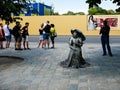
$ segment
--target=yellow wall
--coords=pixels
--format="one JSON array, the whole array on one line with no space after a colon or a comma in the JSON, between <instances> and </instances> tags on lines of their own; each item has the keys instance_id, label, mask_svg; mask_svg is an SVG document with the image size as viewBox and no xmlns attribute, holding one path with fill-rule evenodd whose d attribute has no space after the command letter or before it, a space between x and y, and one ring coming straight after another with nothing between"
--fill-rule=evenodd
<instances>
[{"instance_id":1,"label":"yellow wall","mask_svg":"<svg viewBox=\"0 0 120 90\"><path fill-rule=\"evenodd\" d=\"M86 19L88 19L86 15L81 15L79 16L20 16L23 18L23 22L22 20L21 23L23 27L25 22L29 22L30 23L29 27L29 31L30 35L39 35L39 31L38 31L41 24L41 23L45 23L47 20L51 21L49 22L55 24L55 27L58 35L71 35L70 30L74 28L80 29L85 35L99 35L99 30L88 31L87 28L87 24L88 20ZM110 34L113 35L120 35L120 30L111 30ZM11 29L15 24L15 23L11 24L10 25Z\"/></svg>"}]
</instances>

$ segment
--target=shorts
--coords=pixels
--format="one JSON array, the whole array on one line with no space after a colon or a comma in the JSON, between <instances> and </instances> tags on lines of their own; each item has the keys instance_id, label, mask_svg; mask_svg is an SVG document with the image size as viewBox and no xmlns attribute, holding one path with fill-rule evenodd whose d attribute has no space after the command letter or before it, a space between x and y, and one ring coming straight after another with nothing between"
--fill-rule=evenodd
<instances>
[{"instance_id":1,"label":"shorts","mask_svg":"<svg viewBox=\"0 0 120 90\"><path fill-rule=\"evenodd\" d=\"M11 42L11 35L7 36L4 37L6 37L6 41Z\"/></svg>"},{"instance_id":2,"label":"shorts","mask_svg":"<svg viewBox=\"0 0 120 90\"><path fill-rule=\"evenodd\" d=\"M15 37L15 42L21 42L22 41L22 37Z\"/></svg>"},{"instance_id":3,"label":"shorts","mask_svg":"<svg viewBox=\"0 0 120 90\"><path fill-rule=\"evenodd\" d=\"M23 38L25 40L23 41L28 41L29 36L27 35Z\"/></svg>"},{"instance_id":4,"label":"shorts","mask_svg":"<svg viewBox=\"0 0 120 90\"><path fill-rule=\"evenodd\" d=\"M44 35L43 33L43 40L49 40L50 34L49 33L45 33Z\"/></svg>"},{"instance_id":5,"label":"shorts","mask_svg":"<svg viewBox=\"0 0 120 90\"><path fill-rule=\"evenodd\" d=\"M39 38L39 40L43 40L43 35L40 35Z\"/></svg>"}]
</instances>

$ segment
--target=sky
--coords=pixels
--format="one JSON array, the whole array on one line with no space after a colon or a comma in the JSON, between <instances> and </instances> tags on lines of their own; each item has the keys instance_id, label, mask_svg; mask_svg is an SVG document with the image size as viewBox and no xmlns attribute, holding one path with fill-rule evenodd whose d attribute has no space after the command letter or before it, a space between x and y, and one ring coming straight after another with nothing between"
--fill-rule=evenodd
<instances>
[{"instance_id":1,"label":"sky","mask_svg":"<svg viewBox=\"0 0 120 90\"><path fill-rule=\"evenodd\" d=\"M36 2L42 2L40 3L45 2L43 3L49 6L53 6L54 8L54 12L58 12L59 14L63 14L69 12L67 11L71 11L75 13L76 12L84 12L86 15L88 12L88 4L84 3L87 1L85 0L36 0ZM103 9L110 10L110 9L114 10L119 7L117 5L112 3L112 1L108 0L106 1L102 1L102 2L99 6L103 8Z\"/></svg>"}]
</instances>

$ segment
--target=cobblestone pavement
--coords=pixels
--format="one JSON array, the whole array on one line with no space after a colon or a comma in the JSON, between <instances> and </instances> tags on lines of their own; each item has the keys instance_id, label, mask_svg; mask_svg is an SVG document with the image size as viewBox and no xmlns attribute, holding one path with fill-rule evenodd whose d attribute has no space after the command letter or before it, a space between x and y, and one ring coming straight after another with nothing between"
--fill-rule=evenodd
<instances>
[{"instance_id":1,"label":"cobblestone pavement","mask_svg":"<svg viewBox=\"0 0 120 90\"><path fill-rule=\"evenodd\" d=\"M67 57L69 52L69 48L67 43L56 43L56 48L54 49L48 49L36 48L38 43L34 42L30 42L30 46L31 50L15 51L14 49L14 45L12 42L11 47L12 48L5 49L1 49L0 52L0 56L15 56L24 58L24 61L19 62L10 64L8 63L0 64L0 90L120 90L120 44L118 43L111 44L112 50L114 56L112 57L108 56L102 56L101 44L95 44L91 43L87 44L86 42L82 48L83 50L83 55L86 61L90 63L90 66L85 68L76 69L68 68L63 68L57 64L60 63L58 62L65 60Z\"/></svg>"}]
</instances>

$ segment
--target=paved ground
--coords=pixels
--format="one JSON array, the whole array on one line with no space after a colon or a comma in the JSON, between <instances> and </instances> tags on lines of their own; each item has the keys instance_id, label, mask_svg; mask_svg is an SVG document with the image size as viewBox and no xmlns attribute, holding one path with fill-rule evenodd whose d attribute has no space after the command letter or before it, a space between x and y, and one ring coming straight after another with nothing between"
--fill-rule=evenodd
<instances>
[{"instance_id":1,"label":"paved ground","mask_svg":"<svg viewBox=\"0 0 120 90\"><path fill-rule=\"evenodd\" d=\"M64 60L67 58L69 51L68 45L67 43L57 42L56 44L56 48L54 49L48 49L36 48L38 43L36 42L30 42L30 44L31 50L15 51L14 48L14 43L11 44L11 48L5 49L0 50L0 56L15 56L19 57L24 58L24 60L20 62L12 63L0 63L0 90L120 90L120 43L112 43L111 45L114 56L112 57L108 56L102 56L102 54L101 45L97 43L85 43L82 49L83 49L83 55L86 61L90 63L91 64L89 67L77 69L71 69L63 68L58 65L59 62ZM0 62L2 62L1 59Z\"/></svg>"}]
</instances>

